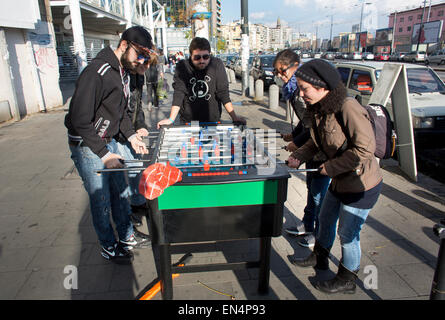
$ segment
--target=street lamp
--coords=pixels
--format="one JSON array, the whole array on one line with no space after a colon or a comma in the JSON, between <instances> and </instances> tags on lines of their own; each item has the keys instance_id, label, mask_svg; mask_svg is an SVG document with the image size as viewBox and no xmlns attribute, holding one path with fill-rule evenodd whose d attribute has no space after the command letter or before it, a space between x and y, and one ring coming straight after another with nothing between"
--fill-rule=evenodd
<instances>
[{"instance_id":1,"label":"street lamp","mask_svg":"<svg viewBox=\"0 0 445 320\"><path fill-rule=\"evenodd\" d=\"M332 51L332 36L333 20L333 14L325 16L327 17L331 16L330 27L330 38L328 50L331 51Z\"/></svg>"},{"instance_id":2,"label":"street lamp","mask_svg":"<svg viewBox=\"0 0 445 320\"><path fill-rule=\"evenodd\" d=\"M363 1L362 3L361 12L360 20L359 31L358 51L361 51L361 44L360 40L362 29L362 23L363 17L364 5L369 5L373 3Z\"/></svg>"}]
</instances>

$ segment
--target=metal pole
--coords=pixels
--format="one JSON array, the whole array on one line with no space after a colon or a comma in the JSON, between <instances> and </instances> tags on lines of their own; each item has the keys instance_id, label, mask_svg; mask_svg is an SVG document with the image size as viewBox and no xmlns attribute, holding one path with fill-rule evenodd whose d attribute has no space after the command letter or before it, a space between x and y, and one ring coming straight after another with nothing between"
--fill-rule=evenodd
<instances>
[{"instance_id":1,"label":"metal pole","mask_svg":"<svg viewBox=\"0 0 445 320\"><path fill-rule=\"evenodd\" d=\"M431 10L431 4L432 0L430 0L428 14L427 18L427 22L429 22L430 18Z\"/></svg>"},{"instance_id":2,"label":"metal pole","mask_svg":"<svg viewBox=\"0 0 445 320\"><path fill-rule=\"evenodd\" d=\"M248 78L249 72L248 68L249 52L249 40L248 17L248 0L241 0L241 38L242 36L241 43L241 52L240 57L241 55L242 77L242 96L245 97L246 95L246 90L248 87Z\"/></svg>"},{"instance_id":3,"label":"metal pole","mask_svg":"<svg viewBox=\"0 0 445 320\"><path fill-rule=\"evenodd\" d=\"M395 53L394 52L395 35L396 29L396 22L397 12L396 10L394 14L393 29L392 39L391 48L391 54Z\"/></svg>"},{"instance_id":4,"label":"metal pole","mask_svg":"<svg viewBox=\"0 0 445 320\"><path fill-rule=\"evenodd\" d=\"M72 29L74 42L75 53L77 62L78 70L79 75L87 65L86 51L84 39L84 34L83 30L82 19L79 1L77 0L69 0L69 7L72 25Z\"/></svg>"},{"instance_id":5,"label":"metal pole","mask_svg":"<svg viewBox=\"0 0 445 320\"><path fill-rule=\"evenodd\" d=\"M437 262L432 285L430 296L430 300L445 300L445 219L442 219L439 224L436 224L433 229L434 233L440 238L440 245Z\"/></svg>"},{"instance_id":6,"label":"metal pole","mask_svg":"<svg viewBox=\"0 0 445 320\"><path fill-rule=\"evenodd\" d=\"M331 14L331 18L330 31L330 39L329 50L333 51L332 50L332 36L333 20L333 14Z\"/></svg>"},{"instance_id":7,"label":"metal pole","mask_svg":"<svg viewBox=\"0 0 445 320\"><path fill-rule=\"evenodd\" d=\"M420 39L423 27L423 20L425 11L426 1L427 0L424 0L424 5L422 13L421 22L421 24L419 28L418 40L417 41L416 52L418 52L420 43Z\"/></svg>"},{"instance_id":8,"label":"metal pole","mask_svg":"<svg viewBox=\"0 0 445 320\"><path fill-rule=\"evenodd\" d=\"M362 27L362 23L363 13L364 5L365 3L363 2L362 4L360 20L359 31L358 47L358 51L361 52L361 40L360 42Z\"/></svg>"},{"instance_id":9,"label":"metal pole","mask_svg":"<svg viewBox=\"0 0 445 320\"><path fill-rule=\"evenodd\" d=\"M152 0L150 0L147 2L148 10L148 25L150 32L150 34L154 40L155 38L154 30L153 13L153 5ZM168 53L164 51L164 54L166 54Z\"/></svg>"},{"instance_id":10,"label":"metal pole","mask_svg":"<svg viewBox=\"0 0 445 320\"><path fill-rule=\"evenodd\" d=\"M165 4L160 8L161 12L161 19L162 27L161 25L162 39L162 47L165 55L166 53L167 55L167 29L165 15Z\"/></svg>"}]
</instances>

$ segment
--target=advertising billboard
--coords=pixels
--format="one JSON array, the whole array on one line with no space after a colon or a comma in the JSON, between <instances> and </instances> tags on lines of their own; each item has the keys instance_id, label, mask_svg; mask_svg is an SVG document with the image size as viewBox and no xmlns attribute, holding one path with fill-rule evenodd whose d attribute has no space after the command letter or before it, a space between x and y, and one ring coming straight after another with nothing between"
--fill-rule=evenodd
<instances>
[{"instance_id":1,"label":"advertising billboard","mask_svg":"<svg viewBox=\"0 0 445 320\"><path fill-rule=\"evenodd\" d=\"M348 45L349 35L342 35L341 37L340 44L340 48L343 49L347 49L348 47Z\"/></svg>"},{"instance_id":2,"label":"advertising billboard","mask_svg":"<svg viewBox=\"0 0 445 320\"><path fill-rule=\"evenodd\" d=\"M392 41L393 37L393 29L391 28L383 28L385 29L380 29L376 30L375 46L376 45L381 46L390 45Z\"/></svg>"},{"instance_id":3,"label":"advertising billboard","mask_svg":"<svg viewBox=\"0 0 445 320\"><path fill-rule=\"evenodd\" d=\"M360 35L360 46L363 47L367 47L367 39L368 33L366 32L362 32Z\"/></svg>"},{"instance_id":4,"label":"advertising billboard","mask_svg":"<svg viewBox=\"0 0 445 320\"><path fill-rule=\"evenodd\" d=\"M439 21L434 21L421 24L416 24L413 26L412 39L412 44L417 44L417 43L421 44L438 43L440 40L442 29L443 20L437 20ZM418 38L420 34L420 39Z\"/></svg>"}]
</instances>

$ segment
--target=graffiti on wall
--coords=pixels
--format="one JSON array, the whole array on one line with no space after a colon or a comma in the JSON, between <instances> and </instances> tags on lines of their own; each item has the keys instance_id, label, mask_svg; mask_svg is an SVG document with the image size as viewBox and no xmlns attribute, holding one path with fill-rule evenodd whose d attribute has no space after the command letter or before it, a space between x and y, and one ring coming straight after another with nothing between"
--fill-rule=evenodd
<instances>
[{"instance_id":1,"label":"graffiti on wall","mask_svg":"<svg viewBox=\"0 0 445 320\"><path fill-rule=\"evenodd\" d=\"M57 56L56 52L53 48L41 47L34 47L34 51L35 61L37 66L40 70L48 68L53 69L58 67Z\"/></svg>"}]
</instances>

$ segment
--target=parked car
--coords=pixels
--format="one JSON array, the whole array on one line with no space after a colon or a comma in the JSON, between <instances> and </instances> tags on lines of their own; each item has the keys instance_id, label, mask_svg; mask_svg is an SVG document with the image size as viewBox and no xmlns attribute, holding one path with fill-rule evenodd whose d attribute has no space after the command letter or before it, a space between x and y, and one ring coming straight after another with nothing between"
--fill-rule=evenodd
<instances>
[{"instance_id":1,"label":"parked car","mask_svg":"<svg viewBox=\"0 0 445 320\"><path fill-rule=\"evenodd\" d=\"M233 62L233 61L236 57L237 56L233 54L231 55L226 55L223 60L223 57L221 57L224 62L224 63L227 68L231 68L230 67Z\"/></svg>"},{"instance_id":2,"label":"parked car","mask_svg":"<svg viewBox=\"0 0 445 320\"><path fill-rule=\"evenodd\" d=\"M415 140L417 144L433 141L439 142L445 144L445 84L435 72L430 68L425 66L410 64L405 64L408 81L409 98L411 110L411 116L413 124ZM357 99L361 104L366 105L375 87L384 64L377 62L340 62L335 65L347 89L349 95ZM389 102L386 107L393 119L392 106Z\"/></svg>"},{"instance_id":3,"label":"parked car","mask_svg":"<svg viewBox=\"0 0 445 320\"><path fill-rule=\"evenodd\" d=\"M329 60L334 60L334 58L335 56L333 52L325 52L321 57L321 58Z\"/></svg>"},{"instance_id":4,"label":"parked car","mask_svg":"<svg viewBox=\"0 0 445 320\"><path fill-rule=\"evenodd\" d=\"M343 53L339 52L336 52L334 56L336 60L337 59L342 59L343 57Z\"/></svg>"},{"instance_id":5,"label":"parked car","mask_svg":"<svg viewBox=\"0 0 445 320\"><path fill-rule=\"evenodd\" d=\"M239 78L243 77L242 76L242 72L241 57L237 57L237 58L234 64L234 68L235 76ZM252 54L249 58L248 63L248 69L251 70L252 62L254 56Z\"/></svg>"},{"instance_id":6,"label":"parked car","mask_svg":"<svg viewBox=\"0 0 445 320\"><path fill-rule=\"evenodd\" d=\"M273 62L275 58L275 55L260 55L254 57L252 61L251 74L255 81L259 79L263 81L265 89L271 85L275 83L274 78L273 69L274 71Z\"/></svg>"},{"instance_id":7,"label":"parked car","mask_svg":"<svg viewBox=\"0 0 445 320\"><path fill-rule=\"evenodd\" d=\"M389 60L392 61L403 61L403 58L406 54L406 52L394 52L390 55Z\"/></svg>"},{"instance_id":8,"label":"parked car","mask_svg":"<svg viewBox=\"0 0 445 320\"><path fill-rule=\"evenodd\" d=\"M425 51L411 51L411 52L406 54L403 58L403 61L408 62L414 62L412 63L419 62L423 62L425 61L426 53Z\"/></svg>"},{"instance_id":9,"label":"parked car","mask_svg":"<svg viewBox=\"0 0 445 320\"><path fill-rule=\"evenodd\" d=\"M313 52L311 56L313 58L321 58L322 53L320 52Z\"/></svg>"},{"instance_id":10,"label":"parked car","mask_svg":"<svg viewBox=\"0 0 445 320\"><path fill-rule=\"evenodd\" d=\"M430 64L435 63L439 65L441 64L445 64L445 49L441 50L434 52L426 57L425 60L425 64Z\"/></svg>"},{"instance_id":11,"label":"parked car","mask_svg":"<svg viewBox=\"0 0 445 320\"><path fill-rule=\"evenodd\" d=\"M362 59L367 60L374 60L374 54L370 52L363 52L362 55Z\"/></svg>"},{"instance_id":12,"label":"parked car","mask_svg":"<svg viewBox=\"0 0 445 320\"><path fill-rule=\"evenodd\" d=\"M374 59L377 61L388 61L390 57L389 53L379 53L375 55Z\"/></svg>"},{"instance_id":13,"label":"parked car","mask_svg":"<svg viewBox=\"0 0 445 320\"><path fill-rule=\"evenodd\" d=\"M308 52L302 52L301 55L300 59L301 58L310 58L310 53Z\"/></svg>"},{"instance_id":14,"label":"parked car","mask_svg":"<svg viewBox=\"0 0 445 320\"><path fill-rule=\"evenodd\" d=\"M362 59L362 55L361 52L351 52L350 54L349 52L348 59L355 60L360 60Z\"/></svg>"}]
</instances>

